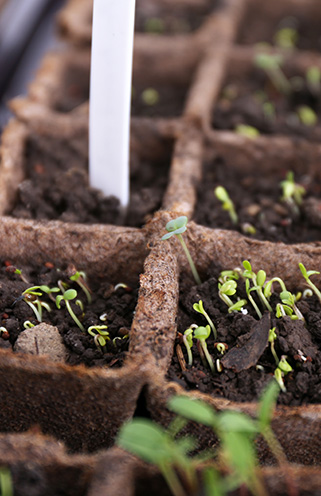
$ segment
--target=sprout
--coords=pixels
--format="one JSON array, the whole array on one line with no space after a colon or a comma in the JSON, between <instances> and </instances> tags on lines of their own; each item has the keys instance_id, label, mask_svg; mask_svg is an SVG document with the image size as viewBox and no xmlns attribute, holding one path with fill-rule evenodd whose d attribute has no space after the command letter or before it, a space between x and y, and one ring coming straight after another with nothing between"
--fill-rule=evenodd
<instances>
[{"instance_id":1,"label":"sprout","mask_svg":"<svg viewBox=\"0 0 321 496\"><path fill-rule=\"evenodd\" d=\"M252 266L248 260L243 261L243 266L245 270L243 272L243 277L245 277L247 281L246 284L246 288L247 294L259 317L262 318L262 315L251 296L250 299L250 292L257 291L259 297L261 302L266 308L269 312L272 312L272 308L264 294L263 288L265 283L266 278L266 274L264 270L260 270L256 273L252 270ZM250 288L250 279L254 285Z\"/></svg>"},{"instance_id":2,"label":"sprout","mask_svg":"<svg viewBox=\"0 0 321 496\"><path fill-rule=\"evenodd\" d=\"M183 342L186 348L188 357L188 365L191 367L193 363L193 358L191 350L193 345L193 330L197 328L198 327L196 324L192 324L187 330L185 330L183 337Z\"/></svg>"},{"instance_id":3,"label":"sprout","mask_svg":"<svg viewBox=\"0 0 321 496\"><path fill-rule=\"evenodd\" d=\"M215 340L216 338L217 340L217 331L215 327L213 322L207 313L204 309L202 300L199 300L199 303L195 303L193 304L193 308L196 312L200 313L205 317L209 324L213 332Z\"/></svg>"},{"instance_id":4,"label":"sprout","mask_svg":"<svg viewBox=\"0 0 321 496\"><path fill-rule=\"evenodd\" d=\"M164 22L161 18L157 18L153 17L154 18L148 18L145 23L144 27L144 31L148 33L155 34L161 34L165 31L165 27Z\"/></svg>"},{"instance_id":5,"label":"sprout","mask_svg":"<svg viewBox=\"0 0 321 496\"><path fill-rule=\"evenodd\" d=\"M297 114L299 117L302 123L303 124L308 127L317 125L318 119L317 115L311 107L305 105L301 105L297 110Z\"/></svg>"},{"instance_id":6,"label":"sprout","mask_svg":"<svg viewBox=\"0 0 321 496\"><path fill-rule=\"evenodd\" d=\"M246 222L241 225L242 232L245 234L251 235L255 235L256 233L257 232L255 227L251 224Z\"/></svg>"},{"instance_id":7,"label":"sprout","mask_svg":"<svg viewBox=\"0 0 321 496\"><path fill-rule=\"evenodd\" d=\"M293 370L291 366L287 361L287 357L283 355L280 360L278 364L278 366L274 373L274 376L280 387L283 392L286 392L286 388L284 384L283 377Z\"/></svg>"},{"instance_id":8,"label":"sprout","mask_svg":"<svg viewBox=\"0 0 321 496\"><path fill-rule=\"evenodd\" d=\"M105 330L109 327L106 325L93 325L95 326L90 326L87 330L87 331L90 335L94 336L94 341L96 345L99 349L99 347L105 348L107 341L111 340L110 339L109 336L109 332Z\"/></svg>"},{"instance_id":9,"label":"sprout","mask_svg":"<svg viewBox=\"0 0 321 496\"><path fill-rule=\"evenodd\" d=\"M175 235L176 235L180 242L187 258L193 274L195 280L198 285L202 283L196 268L189 251L181 234L186 231L187 227L186 227L188 220L186 216L182 216L170 221L166 225L166 230L169 232L160 239L166 240Z\"/></svg>"},{"instance_id":10,"label":"sprout","mask_svg":"<svg viewBox=\"0 0 321 496\"><path fill-rule=\"evenodd\" d=\"M214 191L214 193L218 200L221 201L223 210L225 210L229 213L231 220L234 224L238 224L238 217L235 210L234 204L230 198L226 190L223 186L217 186Z\"/></svg>"},{"instance_id":11,"label":"sprout","mask_svg":"<svg viewBox=\"0 0 321 496\"><path fill-rule=\"evenodd\" d=\"M283 61L282 55L278 54L259 53L255 55L254 64L259 68L265 71L265 72L270 79L272 83L275 87L280 93L289 94L291 91L291 86L288 80L284 74L281 68Z\"/></svg>"},{"instance_id":12,"label":"sprout","mask_svg":"<svg viewBox=\"0 0 321 496\"><path fill-rule=\"evenodd\" d=\"M69 273L72 275L69 275L70 280L76 282L86 295L88 303L91 304L92 300L91 293L89 288L86 282L87 277L85 273L86 272L81 271L81 272L77 271L75 267L71 266L69 269Z\"/></svg>"},{"instance_id":13,"label":"sprout","mask_svg":"<svg viewBox=\"0 0 321 496\"><path fill-rule=\"evenodd\" d=\"M194 338L198 340L199 340L202 349L212 372L215 370L213 361L211 356L208 351L207 347L206 340L209 336L211 331L211 329L209 325L205 326L207 327L198 327L198 328L194 330Z\"/></svg>"},{"instance_id":14,"label":"sprout","mask_svg":"<svg viewBox=\"0 0 321 496\"><path fill-rule=\"evenodd\" d=\"M143 103L148 106L153 106L157 104L159 102L160 98L159 92L155 89L153 88L147 88L142 92L141 96Z\"/></svg>"},{"instance_id":15,"label":"sprout","mask_svg":"<svg viewBox=\"0 0 321 496\"><path fill-rule=\"evenodd\" d=\"M24 329L30 329L36 326L28 320L26 320L23 324Z\"/></svg>"},{"instance_id":16,"label":"sprout","mask_svg":"<svg viewBox=\"0 0 321 496\"><path fill-rule=\"evenodd\" d=\"M274 282L278 282L280 285L282 289L282 291L287 291L284 281L280 278L279 277L275 277L265 283L264 290L264 294L267 299L270 299L271 295L272 295L273 285Z\"/></svg>"},{"instance_id":17,"label":"sprout","mask_svg":"<svg viewBox=\"0 0 321 496\"><path fill-rule=\"evenodd\" d=\"M71 306L70 301L75 299L77 296L77 291L73 289L68 289L62 294L64 295L58 295L56 298L56 305L59 310L61 307L61 301L64 301L67 309L70 315L74 321L81 330L82 332L86 332L84 327L77 317L73 311Z\"/></svg>"},{"instance_id":18,"label":"sprout","mask_svg":"<svg viewBox=\"0 0 321 496\"><path fill-rule=\"evenodd\" d=\"M321 91L321 72L319 68L315 66L310 66L312 67L309 67L306 73L306 76L307 84L311 92L316 95L319 95Z\"/></svg>"},{"instance_id":19,"label":"sprout","mask_svg":"<svg viewBox=\"0 0 321 496\"><path fill-rule=\"evenodd\" d=\"M277 47L284 49L294 49L297 43L298 39L298 33L296 29L289 27L284 27L277 31L274 36L274 40Z\"/></svg>"},{"instance_id":20,"label":"sprout","mask_svg":"<svg viewBox=\"0 0 321 496\"><path fill-rule=\"evenodd\" d=\"M321 303L321 293L312 281L310 281L310 276L316 274L320 274L320 272L312 270L308 271L306 270L305 266L301 263L299 263L299 267L303 276L306 281L308 285L316 295Z\"/></svg>"},{"instance_id":21,"label":"sprout","mask_svg":"<svg viewBox=\"0 0 321 496\"><path fill-rule=\"evenodd\" d=\"M241 124L237 125L235 130L238 135L245 136L245 137L253 139L259 136L260 134L259 130L252 126L244 124Z\"/></svg>"},{"instance_id":22,"label":"sprout","mask_svg":"<svg viewBox=\"0 0 321 496\"><path fill-rule=\"evenodd\" d=\"M233 295L236 293L237 283L233 280L231 279L222 284L220 283L218 284L219 292L219 296L229 308L227 313L231 313L235 311L241 311L243 307L243 306L248 302L244 299L239 300L235 303L228 297Z\"/></svg>"},{"instance_id":23,"label":"sprout","mask_svg":"<svg viewBox=\"0 0 321 496\"><path fill-rule=\"evenodd\" d=\"M215 343L214 346L220 354L224 355L224 354L227 350L228 349L228 345L226 343L218 342L219 343Z\"/></svg>"},{"instance_id":24,"label":"sprout","mask_svg":"<svg viewBox=\"0 0 321 496\"><path fill-rule=\"evenodd\" d=\"M270 344L271 351L274 358L277 366L278 366L279 362L279 359L276 353L274 343L277 338L276 332L275 331L276 327L273 327L273 328L269 330L269 336L268 340Z\"/></svg>"},{"instance_id":25,"label":"sprout","mask_svg":"<svg viewBox=\"0 0 321 496\"><path fill-rule=\"evenodd\" d=\"M282 189L282 195L281 200L287 203L297 214L299 213L298 208L302 203L303 196L306 192L305 188L294 181L294 175L292 171L289 171L286 176L286 179L280 182L280 185Z\"/></svg>"},{"instance_id":26,"label":"sprout","mask_svg":"<svg viewBox=\"0 0 321 496\"><path fill-rule=\"evenodd\" d=\"M296 298L291 292L287 291L282 291L280 294L280 298L283 304L291 308L295 315L291 315L292 320L294 320L298 319L304 321L306 321L305 320L302 314L296 305Z\"/></svg>"},{"instance_id":27,"label":"sprout","mask_svg":"<svg viewBox=\"0 0 321 496\"><path fill-rule=\"evenodd\" d=\"M22 299L30 306L34 313L38 322L42 322L42 308L45 308L49 313L51 310L50 306L48 303L41 301L38 297L43 295L42 292L50 293L57 289L59 291L58 287L51 290L46 286L36 286L26 289L22 294ZM41 292L37 291L40 288Z\"/></svg>"}]
</instances>

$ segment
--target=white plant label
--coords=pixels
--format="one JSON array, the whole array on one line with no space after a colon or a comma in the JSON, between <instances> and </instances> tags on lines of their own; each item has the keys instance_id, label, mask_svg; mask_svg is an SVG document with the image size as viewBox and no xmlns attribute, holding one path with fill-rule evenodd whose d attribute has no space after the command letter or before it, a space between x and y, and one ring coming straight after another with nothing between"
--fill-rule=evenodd
<instances>
[{"instance_id":1,"label":"white plant label","mask_svg":"<svg viewBox=\"0 0 321 496\"><path fill-rule=\"evenodd\" d=\"M101 190L106 196L113 195L120 199L122 207L127 207L129 200L129 150L130 128L130 114L134 28L135 10L135 0L94 0L91 72L90 100L89 139L89 173L90 185Z\"/></svg>"}]
</instances>

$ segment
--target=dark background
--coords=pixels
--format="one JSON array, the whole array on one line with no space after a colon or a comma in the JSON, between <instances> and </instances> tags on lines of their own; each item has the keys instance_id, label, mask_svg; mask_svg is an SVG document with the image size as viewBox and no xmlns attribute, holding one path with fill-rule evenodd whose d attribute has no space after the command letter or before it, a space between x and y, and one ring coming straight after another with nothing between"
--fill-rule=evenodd
<instances>
[{"instance_id":1,"label":"dark background","mask_svg":"<svg viewBox=\"0 0 321 496\"><path fill-rule=\"evenodd\" d=\"M10 117L10 113L5 102L16 96L26 94L29 82L33 79L43 56L49 49L58 47L59 43L55 35L56 31L54 20L56 12L63 6L65 0L8 0L5 6L0 13L0 133Z\"/></svg>"}]
</instances>

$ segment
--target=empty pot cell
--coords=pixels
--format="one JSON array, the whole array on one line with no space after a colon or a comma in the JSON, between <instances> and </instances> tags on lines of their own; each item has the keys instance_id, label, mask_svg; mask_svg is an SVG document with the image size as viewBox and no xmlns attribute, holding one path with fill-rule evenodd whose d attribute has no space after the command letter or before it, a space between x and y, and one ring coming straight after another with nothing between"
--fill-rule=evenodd
<instances>
[{"instance_id":1,"label":"empty pot cell","mask_svg":"<svg viewBox=\"0 0 321 496\"><path fill-rule=\"evenodd\" d=\"M290 244L320 241L320 206L321 180L318 168L319 145L303 144L300 151L300 144L291 145L286 139L279 141L272 138L257 138L257 140L241 139L244 153L248 152L247 158L240 155L234 159L231 154L227 157L223 149L227 150L226 144L222 146L222 153L210 152L204 163L203 178L198 188L198 201L195 213L195 221L207 227L235 230L252 239L268 240ZM271 162L271 150L275 152L275 165ZM283 157L276 153L284 151ZM260 150L259 155L253 150ZM226 191L222 195L222 187ZM235 147L236 154L239 147Z\"/></svg>"},{"instance_id":2,"label":"empty pot cell","mask_svg":"<svg viewBox=\"0 0 321 496\"><path fill-rule=\"evenodd\" d=\"M238 51L239 55L244 58L242 62L235 62L238 69L232 68L224 83L214 110L212 124L215 129L227 129L255 137L258 133L267 134L281 134L303 138L319 142L321 135L321 65L319 59L306 57L298 59L293 58L258 50L246 52ZM254 128L250 130L247 126Z\"/></svg>"},{"instance_id":3,"label":"empty pot cell","mask_svg":"<svg viewBox=\"0 0 321 496\"><path fill-rule=\"evenodd\" d=\"M245 15L238 34L237 41L241 44L251 44L263 42L267 42L282 48L295 48L312 51L321 51L321 42L320 25L321 17L320 6L318 0L309 0L303 3L295 0L288 0L280 2L276 0L262 4L251 0L247 6Z\"/></svg>"},{"instance_id":4,"label":"empty pot cell","mask_svg":"<svg viewBox=\"0 0 321 496\"><path fill-rule=\"evenodd\" d=\"M68 222L121 224L136 226L141 225L160 207L167 180L173 144L173 140L169 135L157 138L150 127L151 141L145 140L143 151L141 143L142 130L138 124L132 134L131 175L130 179L131 193L126 219L122 219L118 200L113 197L104 197L101 192L88 187L87 161L88 133L85 116L84 127L68 140L63 134L30 132L23 145L23 156L18 159L26 178L16 187L16 201L10 213L14 217L26 219L57 220ZM10 160L10 151L6 148L4 161ZM55 127L57 132L59 125L57 120ZM78 118L74 116L74 122Z\"/></svg>"}]
</instances>

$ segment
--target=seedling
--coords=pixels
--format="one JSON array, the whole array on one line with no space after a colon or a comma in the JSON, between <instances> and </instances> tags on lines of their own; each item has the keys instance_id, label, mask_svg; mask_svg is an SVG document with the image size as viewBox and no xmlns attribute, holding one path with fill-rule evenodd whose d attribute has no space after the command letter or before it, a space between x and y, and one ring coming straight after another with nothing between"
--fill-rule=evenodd
<instances>
[{"instance_id":1,"label":"seedling","mask_svg":"<svg viewBox=\"0 0 321 496\"><path fill-rule=\"evenodd\" d=\"M252 269L251 263L246 260L243 263L244 270L242 275L246 280L246 290L247 294L259 317L262 318L262 315L250 294L253 291L257 291L260 300L264 307L270 312L272 312L272 308L267 299L265 295L263 290L266 279L266 274L264 270L259 270L256 274ZM250 279L254 285L250 288Z\"/></svg>"},{"instance_id":2,"label":"seedling","mask_svg":"<svg viewBox=\"0 0 321 496\"><path fill-rule=\"evenodd\" d=\"M311 66L307 71L306 74L306 78L307 84L310 90L314 95L319 96L321 92L321 72L319 68L315 66Z\"/></svg>"},{"instance_id":3,"label":"seedling","mask_svg":"<svg viewBox=\"0 0 321 496\"><path fill-rule=\"evenodd\" d=\"M253 139L259 136L260 134L259 130L252 126L244 124L241 124L237 125L235 130L237 135L245 136L245 137Z\"/></svg>"},{"instance_id":4,"label":"seedling","mask_svg":"<svg viewBox=\"0 0 321 496\"><path fill-rule=\"evenodd\" d=\"M87 298L88 303L91 304L92 300L90 288L88 286L86 281L87 279L85 272L81 271L77 271L75 267L73 265L71 268L70 266L68 273L70 280L76 282L79 286L84 292Z\"/></svg>"},{"instance_id":5,"label":"seedling","mask_svg":"<svg viewBox=\"0 0 321 496\"><path fill-rule=\"evenodd\" d=\"M107 341L110 341L109 332L105 330L109 327L106 325L99 325L101 326L95 325L97 326L90 326L87 330L88 333L94 337L94 340L95 344L98 348L101 347L105 349Z\"/></svg>"},{"instance_id":6,"label":"seedling","mask_svg":"<svg viewBox=\"0 0 321 496\"><path fill-rule=\"evenodd\" d=\"M39 299L39 296L43 296L43 292L48 294L55 290L59 290L57 287L52 290L46 286L35 286L27 289L22 293L22 298L30 307L33 311L35 315L38 322L42 322L42 309L45 308L49 313L51 310L50 305L47 303ZM39 289L42 292L35 291Z\"/></svg>"},{"instance_id":7,"label":"seedling","mask_svg":"<svg viewBox=\"0 0 321 496\"><path fill-rule=\"evenodd\" d=\"M311 127L316 125L318 121L318 119L317 115L311 107L304 105L302 106L301 106L297 109L297 113L303 125L308 126L306 127Z\"/></svg>"},{"instance_id":8,"label":"seedling","mask_svg":"<svg viewBox=\"0 0 321 496\"><path fill-rule=\"evenodd\" d=\"M283 377L293 370L291 366L287 361L287 357L283 355L280 360L278 364L278 366L274 373L274 376L280 387L283 392L286 392L286 388L284 384Z\"/></svg>"},{"instance_id":9,"label":"seedling","mask_svg":"<svg viewBox=\"0 0 321 496\"><path fill-rule=\"evenodd\" d=\"M275 350L275 347L274 342L276 341L277 337L277 335L275 331L276 327L273 327L269 332L269 336L268 340L270 344L271 351L274 358L277 366L278 366L279 362L279 359Z\"/></svg>"},{"instance_id":10,"label":"seedling","mask_svg":"<svg viewBox=\"0 0 321 496\"><path fill-rule=\"evenodd\" d=\"M192 349L193 343L193 332L198 326L195 324L193 324L184 332L183 337L183 342L187 351L188 359L188 365L191 367L193 363L193 357L191 349Z\"/></svg>"},{"instance_id":11,"label":"seedling","mask_svg":"<svg viewBox=\"0 0 321 496\"><path fill-rule=\"evenodd\" d=\"M288 306L293 311L295 315L291 315L292 320L296 320L298 319L304 321L306 321L305 320L302 314L298 308L296 304L296 297L291 292L287 291L282 291L280 294L280 298L283 304L283 306Z\"/></svg>"},{"instance_id":12,"label":"seedling","mask_svg":"<svg viewBox=\"0 0 321 496\"><path fill-rule=\"evenodd\" d=\"M6 267L6 272L13 273L20 276L20 279L27 284L29 284L29 282L23 274L21 270L11 264Z\"/></svg>"},{"instance_id":13,"label":"seedling","mask_svg":"<svg viewBox=\"0 0 321 496\"><path fill-rule=\"evenodd\" d=\"M236 312L238 311L242 311L243 306L248 302L244 299L240 299L235 303L228 297L234 295L236 292L237 284L234 279L230 279L223 283L224 284L218 283L219 295L219 296L229 308L228 309L228 313Z\"/></svg>"},{"instance_id":14,"label":"seedling","mask_svg":"<svg viewBox=\"0 0 321 496\"><path fill-rule=\"evenodd\" d=\"M200 313L205 317L211 328L213 332L215 340L217 339L217 331L213 322L207 313L204 309L202 300L199 300L199 303L195 303L193 304L193 308L196 312Z\"/></svg>"},{"instance_id":15,"label":"seedling","mask_svg":"<svg viewBox=\"0 0 321 496\"><path fill-rule=\"evenodd\" d=\"M160 239L165 240L170 238L174 235L176 235L181 244L186 256L192 271L195 280L197 285L201 285L201 280L198 273L189 251L181 234L187 230L186 224L187 226L188 219L186 216L182 216L170 221L166 225L166 230L169 232Z\"/></svg>"},{"instance_id":16,"label":"seedling","mask_svg":"<svg viewBox=\"0 0 321 496\"><path fill-rule=\"evenodd\" d=\"M241 226L242 231L244 234L251 235L255 235L257 231L255 227L252 224L248 223L243 223Z\"/></svg>"},{"instance_id":17,"label":"seedling","mask_svg":"<svg viewBox=\"0 0 321 496\"><path fill-rule=\"evenodd\" d=\"M190 436L175 441L175 435L178 428L174 423L178 424L175 419L167 430L148 419L136 418L124 425L120 430L117 437L117 445L144 460L157 466L162 474L174 496L184 496L196 493L197 480L195 466L192 462L192 459L188 457L188 453L195 447L195 442ZM187 423L184 421L179 423L179 431ZM183 488L187 485L188 489Z\"/></svg>"},{"instance_id":18,"label":"seedling","mask_svg":"<svg viewBox=\"0 0 321 496\"><path fill-rule=\"evenodd\" d=\"M286 176L286 179L280 182L280 185L282 189L282 195L281 200L288 204L296 214L299 214L299 209L297 208L301 206L303 200L303 196L304 196L306 192L305 188L294 181L294 175L292 171L289 171Z\"/></svg>"},{"instance_id":19,"label":"seedling","mask_svg":"<svg viewBox=\"0 0 321 496\"><path fill-rule=\"evenodd\" d=\"M154 18L154 17L146 20L144 27L145 32L147 32L153 34L161 34L165 31L165 27L164 22L161 18Z\"/></svg>"},{"instance_id":20,"label":"seedling","mask_svg":"<svg viewBox=\"0 0 321 496\"><path fill-rule=\"evenodd\" d=\"M312 270L308 271L306 270L305 266L301 263L299 263L299 267L303 276L306 281L306 282L311 289L316 295L321 303L321 293L315 285L310 279L310 276L316 274L320 274L320 272Z\"/></svg>"},{"instance_id":21,"label":"seedling","mask_svg":"<svg viewBox=\"0 0 321 496\"><path fill-rule=\"evenodd\" d=\"M294 49L297 43L298 39L298 33L296 29L289 27L284 27L286 28L282 28L275 33L274 40L277 47L284 49Z\"/></svg>"},{"instance_id":22,"label":"seedling","mask_svg":"<svg viewBox=\"0 0 321 496\"><path fill-rule=\"evenodd\" d=\"M14 491L12 477L11 473L8 467L6 467L2 466L1 468L0 466L0 492L1 496L14 496Z\"/></svg>"},{"instance_id":23,"label":"seedling","mask_svg":"<svg viewBox=\"0 0 321 496\"><path fill-rule=\"evenodd\" d=\"M141 98L144 104L151 107L152 106L154 106L159 102L160 98L159 92L156 89L152 88L147 88L142 92L141 97Z\"/></svg>"},{"instance_id":24,"label":"seedling","mask_svg":"<svg viewBox=\"0 0 321 496\"><path fill-rule=\"evenodd\" d=\"M221 272L218 281L222 284L230 280L238 280L239 278L239 272L236 270L226 270Z\"/></svg>"},{"instance_id":25,"label":"seedling","mask_svg":"<svg viewBox=\"0 0 321 496\"><path fill-rule=\"evenodd\" d=\"M210 335L211 329L209 325L205 326L207 327L198 327L198 328L194 330L194 338L198 340L199 340L200 344L210 368L213 373L214 373L215 369L213 361L211 356L208 351L206 341Z\"/></svg>"},{"instance_id":26,"label":"seedling","mask_svg":"<svg viewBox=\"0 0 321 496\"><path fill-rule=\"evenodd\" d=\"M67 309L70 315L76 324L81 330L82 332L86 332L84 327L77 317L73 311L71 306L70 301L74 300L77 296L77 291L74 289L67 289L62 295L58 295L56 298L56 305L59 310L61 307L61 302L64 301Z\"/></svg>"},{"instance_id":27,"label":"seedling","mask_svg":"<svg viewBox=\"0 0 321 496\"><path fill-rule=\"evenodd\" d=\"M284 74L281 68L283 61L282 55L278 54L259 53L255 55L254 64L265 72L271 81L274 86L280 93L289 94L291 91L291 86L288 80Z\"/></svg>"},{"instance_id":28,"label":"seedling","mask_svg":"<svg viewBox=\"0 0 321 496\"><path fill-rule=\"evenodd\" d=\"M224 355L228 348L228 347L226 343L218 342L219 343L215 343L214 346L220 354Z\"/></svg>"},{"instance_id":29,"label":"seedling","mask_svg":"<svg viewBox=\"0 0 321 496\"><path fill-rule=\"evenodd\" d=\"M23 325L24 329L30 329L36 326L28 320L24 322Z\"/></svg>"},{"instance_id":30,"label":"seedling","mask_svg":"<svg viewBox=\"0 0 321 496\"><path fill-rule=\"evenodd\" d=\"M253 288L250 287L250 280L248 279L246 279L245 284L247 296L248 298L259 318L260 320L262 317L262 313L260 310L251 294L251 292Z\"/></svg>"},{"instance_id":31,"label":"seedling","mask_svg":"<svg viewBox=\"0 0 321 496\"><path fill-rule=\"evenodd\" d=\"M273 277L273 278L266 282L264 288L264 294L267 299L270 299L273 289L273 284L277 282L281 287L282 291L287 291L286 286L284 282L281 278L277 277Z\"/></svg>"},{"instance_id":32,"label":"seedling","mask_svg":"<svg viewBox=\"0 0 321 496\"><path fill-rule=\"evenodd\" d=\"M238 222L238 217L236 213L233 201L230 198L226 190L223 186L217 186L214 191L214 193L217 198L222 204L222 209L228 211L231 221L235 224L239 223Z\"/></svg>"}]
</instances>

